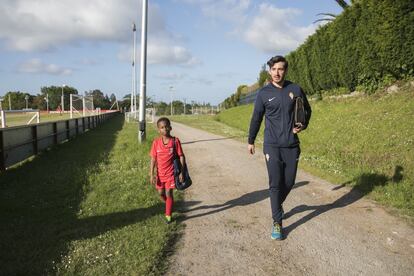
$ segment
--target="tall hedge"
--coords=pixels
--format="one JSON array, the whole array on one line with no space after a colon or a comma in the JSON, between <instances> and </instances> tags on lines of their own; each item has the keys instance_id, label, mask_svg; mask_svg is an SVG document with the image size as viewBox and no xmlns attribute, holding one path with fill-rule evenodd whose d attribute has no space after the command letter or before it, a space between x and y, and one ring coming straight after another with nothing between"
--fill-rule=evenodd
<instances>
[{"instance_id":1,"label":"tall hedge","mask_svg":"<svg viewBox=\"0 0 414 276\"><path fill-rule=\"evenodd\" d=\"M327 90L341 87L345 87L352 91L359 85L364 85L372 83L378 83L386 77L398 79L414 75L414 0L360 0L349 7L332 22L321 27L298 48L287 56L289 63L288 79L298 83L310 94L315 94L322 90Z\"/></svg>"}]
</instances>

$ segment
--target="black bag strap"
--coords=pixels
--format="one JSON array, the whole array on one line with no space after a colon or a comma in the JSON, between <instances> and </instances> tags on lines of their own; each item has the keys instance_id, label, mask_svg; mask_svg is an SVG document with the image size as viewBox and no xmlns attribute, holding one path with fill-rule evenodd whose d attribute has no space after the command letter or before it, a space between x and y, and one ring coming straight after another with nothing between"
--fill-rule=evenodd
<instances>
[{"instance_id":1,"label":"black bag strap","mask_svg":"<svg viewBox=\"0 0 414 276\"><path fill-rule=\"evenodd\" d=\"M176 150L176 141L175 137L172 137L173 143L173 151L174 159L177 159L178 158Z\"/></svg>"}]
</instances>

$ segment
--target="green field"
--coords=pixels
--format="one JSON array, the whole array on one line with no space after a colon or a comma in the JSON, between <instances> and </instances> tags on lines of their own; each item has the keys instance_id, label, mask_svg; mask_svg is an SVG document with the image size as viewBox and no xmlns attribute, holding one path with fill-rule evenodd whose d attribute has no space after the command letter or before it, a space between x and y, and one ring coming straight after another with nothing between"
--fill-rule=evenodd
<instances>
[{"instance_id":1,"label":"green field","mask_svg":"<svg viewBox=\"0 0 414 276\"><path fill-rule=\"evenodd\" d=\"M178 226L175 222L169 225L165 224L163 215L164 207L155 190L148 182L149 160L148 154L152 138L156 135L152 125L148 125L148 141L141 146L137 141L137 125L124 123L123 116L119 115L90 132L77 137L74 141L62 144L0 174L0 215L1 219L0 238L0 259L1 273L5 275L45 275L49 274L70 275L162 275L166 268L165 260L177 235Z\"/></svg>"},{"instance_id":2,"label":"green field","mask_svg":"<svg viewBox=\"0 0 414 276\"><path fill-rule=\"evenodd\" d=\"M355 186L364 194L404 216L414 218L414 126L410 124L414 118L414 89L406 85L400 92L391 94L378 93L374 95L354 98L317 101L311 102L313 112L311 122L308 129L300 134L302 152L300 166L310 172L335 183ZM178 121L219 134L227 136L235 136L247 144L247 133L252 112L253 105L246 105L226 110L214 117L210 116L178 116L173 119ZM259 145L263 140L263 126L257 140ZM233 128L233 132L228 129Z\"/></svg>"},{"instance_id":3,"label":"green field","mask_svg":"<svg viewBox=\"0 0 414 276\"><path fill-rule=\"evenodd\" d=\"M6 127L11 127L16 126L25 125L30 121L34 114L35 113L6 113ZM62 120L66 120L70 119L70 114L68 113L60 114L56 113L51 113L49 114L45 113L41 113L40 116L40 123L45 122ZM83 117L80 114L74 113L73 118L79 118ZM31 124L35 124L36 123L36 119L34 119L31 123Z\"/></svg>"}]
</instances>

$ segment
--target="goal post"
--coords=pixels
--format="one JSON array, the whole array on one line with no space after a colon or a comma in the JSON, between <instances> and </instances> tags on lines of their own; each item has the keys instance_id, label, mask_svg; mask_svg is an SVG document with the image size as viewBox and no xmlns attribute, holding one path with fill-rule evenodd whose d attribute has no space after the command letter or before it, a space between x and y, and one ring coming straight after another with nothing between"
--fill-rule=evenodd
<instances>
[{"instance_id":1,"label":"goal post","mask_svg":"<svg viewBox=\"0 0 414 276\"><path fill-rule=\"evenodd\" d=\"M155 121L155 109L153 108L146 108L145 117L146 122L149 123L154 123ZM125 114L125 118L126 122L134 121L138 121L139 115L139 110L131 112L126 112Z\"/></svg>"},{"instance_id":2,"label":"goal post","mask_svg":"<svg viewBox=\"0 0 414 276\"><path fill-rule=\"evenodd\" d=\"M37 109L25 109L21 110L0 110L1 129L6 127L25 124L28 125L35 121L36 123L40 123L40 111Z\"/></svg>"},{"instance_id":3,"label":"goal post","mask_svg":"<svg viewBox=\"0 0 414 276\"><path fill-rule=\"evenodd\" d=\"M74 94L70 94L70 118L73 118L76 113L79 117L82 116L86 116L94 114L93 96L85 96Z\"/></svg>"}]
</instances>

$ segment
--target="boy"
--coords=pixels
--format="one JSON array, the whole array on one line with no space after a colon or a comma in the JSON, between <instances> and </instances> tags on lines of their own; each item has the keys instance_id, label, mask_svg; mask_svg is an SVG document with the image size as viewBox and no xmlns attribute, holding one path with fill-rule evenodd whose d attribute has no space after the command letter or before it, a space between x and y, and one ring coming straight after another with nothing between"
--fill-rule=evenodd
<instances>
[{"instance_id":1,"label":"boy","mask_svg":"<svg viewBox=\"0 0 414 276\"><path fill-rule=\"evenodd\" d=\"M151 158L150 171L150 183L155 186L159 193L162 200L166 203L165 216L167 224L171 222L171 218L173 203L173 190L175 187L173 162L174 158L173 147L173 142L174 138L170 134L171 129L172 131L171 123L169 119L165 117L161 117L157 122L157 126L160 136L154 140L152 146L150 154ZM183 168L185 164L185 159L179 138L175 138L175 153L179 158ZM180 182L184 181L182 172L179 176ZM157 169L155 174L155 168Z\"/></svg>"}]
</instances>

